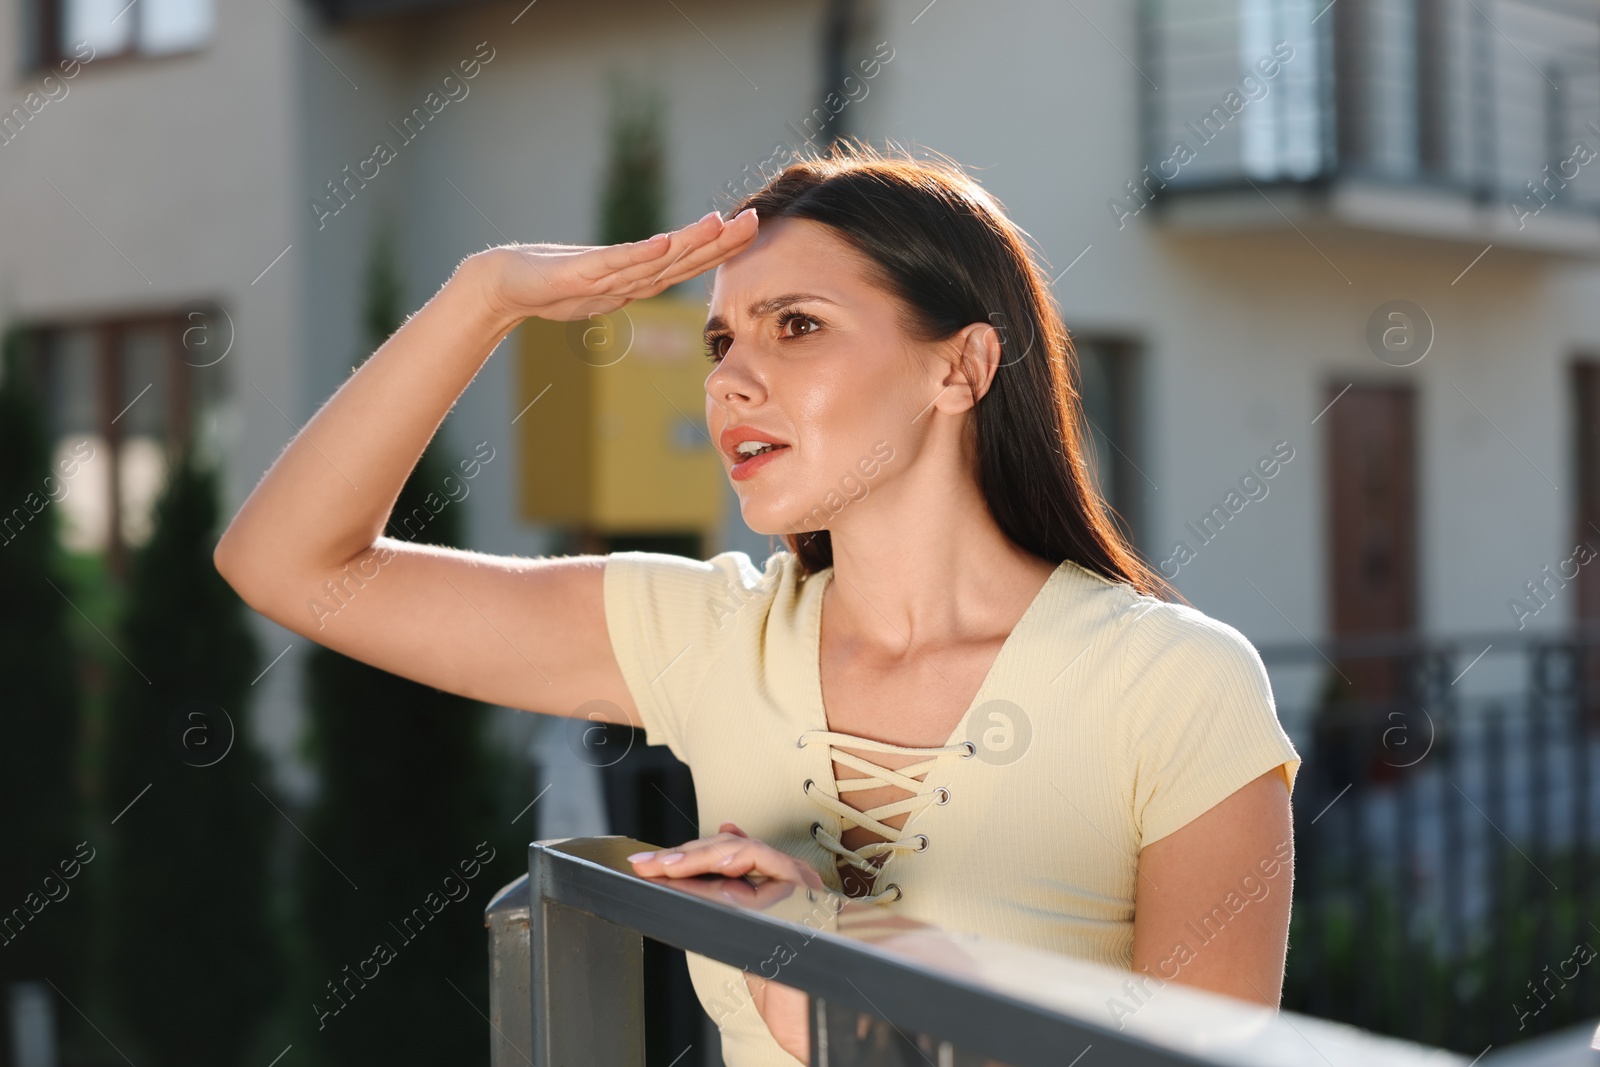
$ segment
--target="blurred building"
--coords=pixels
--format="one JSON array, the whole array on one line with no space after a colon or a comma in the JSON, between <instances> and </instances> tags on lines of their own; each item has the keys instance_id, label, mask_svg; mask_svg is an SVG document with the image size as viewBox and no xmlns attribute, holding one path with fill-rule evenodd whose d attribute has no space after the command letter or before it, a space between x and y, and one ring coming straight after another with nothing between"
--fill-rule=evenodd
<instances>
[{"instance_id":1,"label":"blurred building","mask_svg":"<svg viewBox=\"0 0 1600 1067\"><path fill-rule=\"evenodd\" d=\"M140 539L162 460L149 443L175 431L191 404L226 457L236 500L359 358L361 280L374 228L389 220L401 235L412 307L428 298L464 254L506 240L592 241L606 153L607 76L622 71L666 96L670 217L686 221L772 164L776 150L849 132L932 147L971 165L1045 250L1079 351L1107 490L1145 549L1195 602L1263 642L1359 631L1551 627L1600 610L1600 588L1588 576L1542 611L1525 586L1566 560L1597 510L1589 438L1597 335L1591 256L1600 251L1599 172L1600 21L1591 5L1510 5L1482 12L1464 0L1154 4L1141 19L1126 5L803 4L505 4L347 0L243 6L220 0L9 0L0 35L14 70L0 139L4 318L53 331L61 433L121 438L72 495L73 544L93 544ZM470 505L476 548L541 552L547 530L522 518L523 485L561 457L523 455L512 420L526 401L509 341L449 421L463 456L480 440L496 450ZM700 547L766 553L771 543L746 531L726 495L723 523ZM668 422L666 447L694 450L693 409ZM1250 476L1280 441L1281 471Z\"/></svg>"},{"instance_id":2,"label":"blurred building","mask_svg":"<svg viewBox=\"0 0 1600 1067\"><path fill-rule=\"evenodd\" d=\"M669 211L675 225L698 217L787 148L848 132L938 149L970 167L1042 248L1078 352L1103 486L1140 545L1197 607L1236 626L1268 652L1287 726L1306 747L1331 639L1390 633L1428 638L1557 631L1600 615L1600 585L1581 545L1600 546L1600 159L1600 6L1590 0L1231 0L1192 2L893 0L784 3L377 0L3 0L0 51L12 58L0 144L0 318L34 328L58 370L55 406L63 450L87 434L102 444L69 502L79 545L138 541L162 460L153 443L176 431L186 404L226 462L233 507L360 357L362 276L375 231L392 223L403 244L409 306L420 306L469 252L507 240L593 243L607 147L608 79L624 72L665 96ZM525 427L552 407L515 333L487 365L445 425L463 458L482 440L495 450L467 500L474 549L532 555L574 543L530 514L529 494L559 465L576 494L608 491L604 467L583 468ZM695 466L697 410L660 393L563 411L579 444L622 432L687 457L674 496L697 499L695 514L635 518L582 544L748 551L759 564L775 543L746 529L714 462ZM265 679L265 731L293 783L300 639L268 626L285 657ZM1461 692L1519 684L1490 657L1461 679Z\"/></svg>"}]
</instances>

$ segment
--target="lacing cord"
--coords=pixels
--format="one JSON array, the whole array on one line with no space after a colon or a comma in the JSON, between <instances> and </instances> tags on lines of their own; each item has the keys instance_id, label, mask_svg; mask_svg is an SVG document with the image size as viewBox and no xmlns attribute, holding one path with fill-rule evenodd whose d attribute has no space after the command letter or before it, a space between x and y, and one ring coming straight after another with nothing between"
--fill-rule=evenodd
<instances>
[{"instance_id":1,"label":"lacing cord","mask_svg":"<svg viewBox=\"0 0 1600 1067\"><path fill-rule=\"evenodd\" d=\"M887 818L919 811L931 804L947 804L950 794L946 786L924 791L924 782L917 780L947 757L957 755L968 759L977 753L972 742L930 747L900 746L833 731L813 730L801 733L797 746L804 748L809 739L827 742L833 760L864 773L865 777L833 780L839 793L894 785L914 795L861 811L818 789L813 790L814 780L808 778L802 788L811 799L846 822L886 838L851 850L819 823L812 824L812 837L840 860L875 877L880 870L872 861L876 857L901 851L924 852L930 841L924 833L908 834L881 821ZM908 755L924 755L932 757L897 769L885 767L839 749L845 747ZM862 903L877 903L901 898L902 890L892 882L881 891L859 898Z\"/></svg>"}]
</instances>

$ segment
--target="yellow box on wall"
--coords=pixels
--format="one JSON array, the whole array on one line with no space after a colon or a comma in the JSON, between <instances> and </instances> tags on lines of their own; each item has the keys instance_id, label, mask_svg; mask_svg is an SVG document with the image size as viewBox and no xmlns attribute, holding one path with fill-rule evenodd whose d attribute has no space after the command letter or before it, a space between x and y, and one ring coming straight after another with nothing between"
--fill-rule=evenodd
<instances>
[{"instance_id":1,"label":"yellow box on wall","mask_svg":"<svg viewBox=\"0 0 1600 1067\"><path fill-rule=\"evenodd\" d=\"M704 305L660 296L629 304L611 314L570 322L529 319L519 327L514 425L521 460L519 506L521 517L539 523L586 526L602 534L700 530L713 538L723 519L726 474L706 431L704 381L711 368L703 354Z\"/></svg>"}]
</instances>

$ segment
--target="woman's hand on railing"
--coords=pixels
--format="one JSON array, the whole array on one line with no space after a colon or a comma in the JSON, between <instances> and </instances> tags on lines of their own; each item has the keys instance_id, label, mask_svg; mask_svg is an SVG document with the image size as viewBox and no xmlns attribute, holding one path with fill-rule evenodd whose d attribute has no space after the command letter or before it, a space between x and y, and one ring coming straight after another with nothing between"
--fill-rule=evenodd
<instances>
[{"instance_id":1,"label":"woman's hand on railing","mask_svg":"<svg viewBox=\"0 0 1600 1067\"><path fill-rule=\"evenodd\" d=\"M672 849L634 854L628 857L638 874L645 876L690 877L711 873L740 879L748 874L759 874L767 878L799 883L813 889L825 888L821 877L814 869L758 839L754 839L732 822L724 822L715 836L692 840Z\"/></svg>"},{"instance_id":2,"label":"woman's hand on railing","mask_svg":"<svg viewBox=\"0 0 1600 1067\"><path fill-rule=\"evenodd\" d=\"M628 856L639 875L683 878L716 873L738 881L726 886L741 903L756 903L788 894L795 884L822 891L825 887L821 877L812 867L749 835L732 822L724 822L715 836L690 841L673 849ZM754 1004L779 1046L802 1063L810 1063L809 1020L809 996L801 991L747 972L744 976ZM762 882L752 882L746 875L764 875Z\"/></svg>"},{"instance_id":3,"label":"woman's hand on railing","mask_svg":"<svg viewBox=\"0 0 1600 1067\"><path fill-rule=\"evenodd\" d=\"M715 210L688 226L641 241L605 246L586 246L551 244L518 244L499 246L474 255L486 264L484 298L497 315L513 322L530 317L566 322L613 311L632 301L654 296L723 262L748 247L758 233L756 210L749 209L727 222Z\"/></svg>"}]
</instances>

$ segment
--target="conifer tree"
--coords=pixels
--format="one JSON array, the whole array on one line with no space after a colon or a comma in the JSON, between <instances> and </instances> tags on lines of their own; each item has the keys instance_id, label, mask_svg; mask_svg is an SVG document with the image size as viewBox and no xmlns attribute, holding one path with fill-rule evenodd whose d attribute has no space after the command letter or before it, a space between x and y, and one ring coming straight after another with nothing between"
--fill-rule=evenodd
<instances>
[{"instance_id":1,"label":"conifer tree","mask_svg":"<svg viewBox=\"0 0 1600 1067\"><path fill-rule=\"evenodd\" d=\"M664 106L660 95L615 76L612 81L608 163L601 209L601 243L609 245L646 239L666 228L665 187Z\"/></svg>"},{"instance_id":2,"label":"conifer tree","mask_svg":"<svg viewBox=\"0 0 1600 1067\"><path fill-rule=\"evenodd\" d=\"M81 987L83 960L77 935L89 920L78 845L85 841L74 774L82 693L71 628L73 595L58 542L59 504L73 489L72 478L94 452L90 444L53 464L41 388L24 356L21 332L9 330L0 349L0 574L0 674L5 681L4 741L0 746L0 986L23 981L52 981L66 990Z\"/></svg>"},{"instance_id":3,"label":"conifer tree","mask_svg":"<svg viewBox=\"0 0 1600 1067\"><path fill-rule=\"evenodd\" d=\"M117 1025L147 1060L177 1067L240 1064L280 998L284 970L273 912L269 851L279 817L263 760L253 742L250 705L262 659L245 606L211 561L220 529L218 472L189 449L173 461L158 505L151 538L133 557L123 621L114 639L124 659L112 681L105 777L106 806L119 810L109 827L108 988L117 1010Z\"/></svg>"},{"instance_id":4,"label":"conifer tree","mask_svg":"<svg viewBox=\"0 0 1600 1067\"><path fill-rule=\"evenodd\" d=\"M298 1010L307 1048L326 1064L379 1063L399 1067L481 1059L486 1053L489 1030L473 1006L485 1006L487 987L482 910L490 895L527 864L512 848L496 807L496 765L484 742L486 709L481 703L433 689L318 646L309 655L306 699L310 718L309 753L319 775L319 795L303 825L317 849L299 856L299 892L307 951ZM440 431L398 494L386 535L420 543L461 546L463 506L451 495L460 460ZM382 230L370 260L363 317L370 352L402 323L402 293L392 230ZM360 597L360 588L351 582L347 596Z\"/></svg>"}]
</instances>

